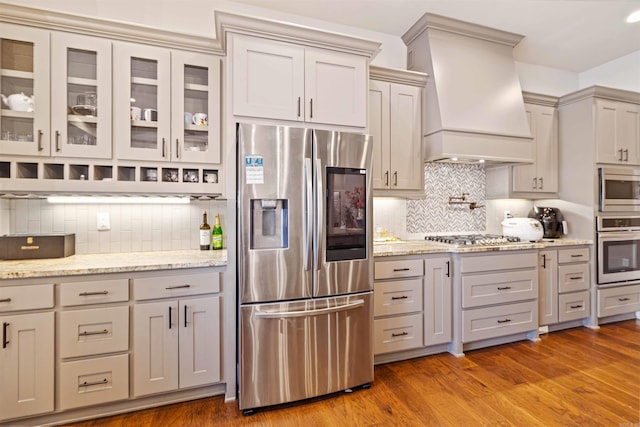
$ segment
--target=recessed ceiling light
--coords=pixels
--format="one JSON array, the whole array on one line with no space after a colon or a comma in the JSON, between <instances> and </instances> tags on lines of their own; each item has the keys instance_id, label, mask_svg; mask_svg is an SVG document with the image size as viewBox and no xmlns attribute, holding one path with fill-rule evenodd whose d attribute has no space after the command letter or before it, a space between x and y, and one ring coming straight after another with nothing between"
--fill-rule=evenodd
<instances>
[{"instance_id":1,"label":"recessed ceiling light","mask_svg":"<svg viewBox=\"0 0 640 427\"><path fill-rule=\"evenodd\" d=\"M632 23L639 22L640 20L640 10L638 10L633 12L627 17L626 22L628 23Z\"/></svg>"}]
</instances>

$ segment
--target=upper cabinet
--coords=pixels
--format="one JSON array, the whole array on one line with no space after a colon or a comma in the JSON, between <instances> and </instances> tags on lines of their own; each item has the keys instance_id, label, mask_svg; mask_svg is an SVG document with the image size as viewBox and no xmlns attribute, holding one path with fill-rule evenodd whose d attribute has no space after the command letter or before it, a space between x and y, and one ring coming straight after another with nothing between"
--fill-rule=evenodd
<instances>
[{"instance_id":1,"label":"upper cabinet","mask_svg":"<svg viewBox=\"0 0 640 427\"><path fill-rule=\"evenodd\" d=\"M49 103L50 95L49 62L50 57L49 40L49 31L10 24L0 23L0 90L2 94L2 108L0 112L0 152L4 155L10 154L15 155L50 156L49 133L50 107Z\"/></svg>"},{"instance_id":2,"label":"upper cabinet","mask_svg":"<svg viewBox=\"0 0 640 427\"><path fill-rule=\"evenodd\" d=\"M233 48L233 115L360 127L366 127L366 98L368 57L301 46L294 44L234 34L232 38Z\"/></svg>"},{"instance_id":3,"label":"upper cabinet","mask_svg":"<svg viewBox=\"0 0 640 427\"><path fill-rule=\"evenodd\" d=\"M596 162L601 163L640 165L640 105L631 103L614 101L603 99L595 99L595 116Z\"/></svg>"},{"instance_id":4,"label":"upper cabinet","mask_svg":"<svg viewBox=\"0 0 640 427\"><path fill-rule=\"evenodd\" d=\"M276 21L264 20L216 11L216 33L226 48L228 57L227 70L230 77L227 88L232 96L228 104L232 116L263 119L271 119L326 126L339 126L364 129L367 125L368 62L378 49L381 43Z\"/></svg>"},{"instance_id":5,"label":"upper cabinet","mask_svg":"<svg viewBox=\"0 0 640 427\"><path fill-rule=\"evenodd\" d=\"M116 144L116 156L121 159L167 161L171 159L170 151L171 123L171 59L169 50L157 47L121 42L116 42L113 47L114 57L114 79L114 133Z\"/></svg>"},{"instance_id":6,"label":"upper cabinet","mask_svg":"<svg viewBox=\"0 0 640 427\"><path fill-rule=\"evenodd\" d=\"M529 164L511 165L494 165L486 168L486 198L524 198L533 199L556 198L559 190L558 181L559 136L558 101L557 97L525 92L523 96L525 101L525 107L531 133L533 137L533 152L534 162Z\"/></svg>"},{"instance_id":7,"label":"upper cabinet","mask_svg":"<svg viewBox=\"0 0 640 427\"><path fill-rule=\"evenodd\" d=\"M51 154L55 156L70 157L112 158L112 105L111 101L112 81L111 41L93 37L54 32L51 35L51 133L52 141Z\"/></svg>"},{"instance_id":8,"label":"upper cabinet","mask_svg":"<svg viewBox=\"0 0 640 427\"><path fill-rule=\"evenodd\" d=\"M173 145L171 149L172 160L200 163L220 163L221 149L220 144L221 126L221 88L220 59L214 56L190 52L172 50L171 55L171 63L172 117L171 126L172 136L171 140Z\"/></svg>"},{"instance_id":9,"label":"upper cabinet","mask_svg":"<svg viewBox=\"0 0 640 427\"><path fill-rule=\"evenodd\" d=\"M513 192L558 193L558 124L557 99L551 97L547 104L541 103L535 104L531 102L524 103L533 139L534 153L534 164L518 165L513 167ZM527 101L533 100L529 94Z\"/></svg>"},{"instance_id":10,"label":"upper cabinet","mask_svg":"<svg viewBox=\"0 0 640 427\"><path fill-rule=\"evenodd\" d=\"M374 140L373 167L373 186L375 190L399 190L404 191L423 190L423 166L421 152L421 109L423 93L427 74L371 67L371 78L369 88L369 132Z\"/></svg>"}]
</instances>

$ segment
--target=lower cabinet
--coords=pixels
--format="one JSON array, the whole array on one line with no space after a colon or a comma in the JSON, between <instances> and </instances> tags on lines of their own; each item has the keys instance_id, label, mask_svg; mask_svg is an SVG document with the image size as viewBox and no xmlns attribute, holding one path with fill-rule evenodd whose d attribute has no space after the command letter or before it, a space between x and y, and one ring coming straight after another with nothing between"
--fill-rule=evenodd
<instances>
[{"instance_id":1,"label":"lower cabinet","mask_svg":"<svg viewBox=\"0 0 640 427\"><path fill-rule=\"evenodd\" d=\"M459 321L450 350L455 354L463 354L463 344L517 334L533 332L537 335L538 321L538 286L537 251L513 251L515 252L492 254L460 254L456 261L456 293Z\"/></svg>"},{"instance_id":2,"label":"lower cabinet","mask_svg":"<svg viewBox=\"0 0 640 427\"><path fill-rule=\"evenodd\" d=\"M136 397L218 382L221 377L220 342L220 297L214 294L220 291L220 274L195 273L177 276L147 277L133 280L133 296L136 301L133 307L133 364L132 368L133 394Z\"/></svg>"},{"instance_id":3,"label":"lower cabinet","mask_svg":"<svg viewBox=\"0 0 640 427\"><path fill-rule=\"evenodd\" d=\"M44 308L50 310L54 307L53 284L33 285L26 283L20 286L0 287L0 331L2 344L0 350L0 421L54 411L54 311L41 312ZM38 312L23 312L27 310L41 310ZM11 314L20 310L22 314Z\"/></svg>"},{"instance_id":4,"label":"lower cabinet","mask_svg":"<svg viewBox=\"0 0 640 427\"><path fill-rule=\"evenodd\" d=\"M48 313L24 314L9 316L0 316L0 322L2 326L2 348L0 348L0 382L1 386L0 411L0 420L15 418L54 411L54 315L52 311Z\"/></svg>"},{"instance_id":5,"label":"lower cabinet","mask_svg":"<svg viewBox=\"0 0 640 427\"><path fill-rule=\"evenodd\" d=\"M220 342L219 327L220 309L218 296L136 304L133 311L134 358L133 371L133 391L135 397L216 382L220 380Z\"/></svg>"},{"instance_id":6,"label":"lower cabinet","mask_svg":"<svg viewBox=\"0 0 640 427\"><path fill-rule=\"evenodd\" d=\"M582 319L590 316L590 296L589 292L590 284L590 251L588 247L549 249L539 251L539 325L549 325Z\"/></svg>"},{"instance_id":7,"label":"lower cabinet","mask_svg":"<svg viewBox=\"0 0 640 427\"><path fill-rule=\"evenodd\" d=\"M598 289L598 317L604 317L629 313L636 311L640 311L640 285L628 285L630 286L612 287L613 288Z\"/></svg>"},{"instance_id":8,"label":"lower cabinet","mask_svg":"<svg viewBox=\"0 0 640 427\"><path fill-rule=\"evenodd\" d=\"M375 355L405 351L445 343L451 341L452 321L452 311L451 262L449 256L432 257L393 258L375 261L374 308Z\"/></svg>"}]
</instances>

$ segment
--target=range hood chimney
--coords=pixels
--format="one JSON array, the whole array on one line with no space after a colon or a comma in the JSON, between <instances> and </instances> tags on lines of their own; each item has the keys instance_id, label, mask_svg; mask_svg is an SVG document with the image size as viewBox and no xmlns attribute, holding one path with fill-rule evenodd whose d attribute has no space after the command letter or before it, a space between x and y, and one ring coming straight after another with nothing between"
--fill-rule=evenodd
<instances>
[{"instance_id":1,"label":"range hood chimney","mask_svg":"<svg viewBox=\"0 0 640 427\"><path fill-rule=\"evenodd\" d=\"M401 37L408 48L408 69L427 73L429 77L426 88L425 107L423 114L424 153L426 161L450 161L500 163L533 163L534 148L526 114L520 85L513 57L513 48L523 36L432 14L426 13Z\"/></svg>"}]
</instances>

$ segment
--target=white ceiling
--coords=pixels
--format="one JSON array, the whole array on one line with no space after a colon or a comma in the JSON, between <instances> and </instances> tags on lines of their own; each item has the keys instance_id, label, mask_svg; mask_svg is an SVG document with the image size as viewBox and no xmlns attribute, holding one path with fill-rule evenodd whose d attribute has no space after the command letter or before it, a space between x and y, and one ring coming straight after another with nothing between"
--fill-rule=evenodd
<instances>
[{"instance_id":1,"label":"white ceiling","mask_svg":"<svg viewBox=\"0 0 640 427\"><path fill-rule=\"evenodd\" d=\"M393 35L402 36L426 11L526 36L514 49L515 59L520 62L535 64L576 72L581 72L636 51L640 51L640 23L628 24L624 21L629 13L640 8L640 0L319 0L234 0L240 3Z\"/></svg>"}]
</instances>

